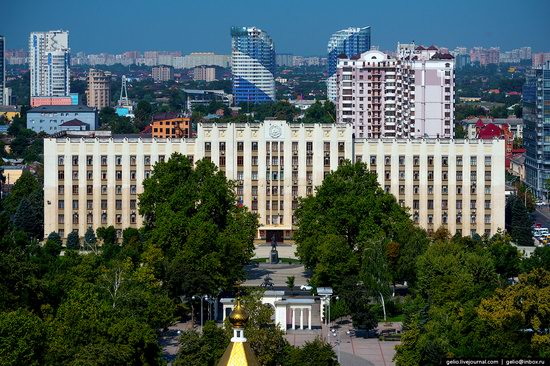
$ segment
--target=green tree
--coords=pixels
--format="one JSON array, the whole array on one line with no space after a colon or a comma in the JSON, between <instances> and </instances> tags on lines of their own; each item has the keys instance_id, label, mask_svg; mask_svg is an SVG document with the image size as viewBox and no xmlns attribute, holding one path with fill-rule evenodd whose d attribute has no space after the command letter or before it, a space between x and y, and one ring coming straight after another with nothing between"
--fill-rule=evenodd
<instances>
[{"instance_id":1,"label":"green tree","mask_svg":"<svg viewBox=\"0 0 550 366\"><path fill-rule=\"evenodd\" d=\"M90 226L89 226L84 236L84 240L85 248L86 250L90 250L96 254L98 253L97 239L94 231L92 227Z\"/></svg>"},{"instance_id":2,"label":"green tree","mask_svg":"<svg viewBox=\"0 0 550 366\"><path fill-rule=\"evenodd\" d=\"M477 309L479 316L489 328L491 335L489 342L493 342L494 356L507 357L539 357L546 358L550 356L550 335L548 331L550 327L550 304L548 300L550 296L550 272L543 269L537 269L529 273L520 275L518 284L497 290L494 296L483 300Z\"/></svg>"},{"instance_id":3,"label":"green tree","mask_svg":"<svg viewBox=\"0 0 550 366\"><path fill-rule=\"evenodd\" d=\"M206 160L198 161L194 169L187 157L174 153L169 160L155 165L153 175L144 181L144 192L139 196L140 205L139 209L145 220L145 234L151 244L159 246L170 260L167 266L167 284L173 297L184 295L190 297L196 293L215 294L221 289L230 287L235 281L244 279L243 265L249 261L253 252L253 243L258 225L256 216L249 212L247 208L237 204L233 183L227 180L222 172L218 171L214 164Z\"/></svg>"},{"instance_id":4,"label":"green tree","mask_svg":"<svg viewBox=\"0 0 550 366\"><path fill-rule=\"evenodd\" d=\"M43 248L45 252L51 256L56 257L59 255L62 249L62 240L58 233L56 232L51 232L48 236Z\"/></svg>"},{"instance_id":5,"label":"green tree","mask_svg":"<svg viewBox=\"0 0 550 366\"><path fill-rule=\"evenodd\" d=\"M288 276L286 282L287 286L291 292L293 292L295 284L295 276Z\"/></svg>"},{"instance_id":6,"label":"green tree","mask_svg":"<svg viewBox=\"0 0 550 366\"><path fill-rule=\"evenodd\" d=\"M66 248L69 250L79 250L80 248L80 239L77 231L73 231L67 235Z\"/></svg>"},{"instance_id":7,"label":"green tree","mask_svg":"<svg viewBox=\"0 0 550 366\"><path fill-rule=\"evenodd\" d=\"M43 228L44 219L43 216L43 190L34 190L29 196L22 199L19 204L14 215L14 219L13 219L15 227L27 233L33 238L43 238L44 233Z\"/></svg>"},{"instance_id":8,"label":"green tree","mask_svg":"<svg viewBox=\"0 0 550 366\"><path fill-rule=\"evenodd\" d=\"M293 347L290 351L287 360L285 360L284 365L293 366L300 366L319 365L334 366L339 365L336 355L331 345L325 342L321 338L317 337L312 341L306 341L304 345L299 348Z\"/></svg>"},{"instance_id":9,"label":"green tree","mask_svg":"<svg viewBox=\"0 0 550 366\"><path fill-rule=\"evenodd\" d=\"M144 100L138 101L138 103L134 113L135 117L134 118L134 124L138 130L142 130L151 123L151 119L153 110L151 104Z\"/></svg>"},{"instance_id":10,"label":"green tree","mask_svg":"<svg viewBox=\"0 0 550 366\"><path fill-rule=\"evenodd\" d=\"M19 309L11 312L0 312L0 364L8 366L27 365L39 365L43 364L43 360L46 341L47 341L43 323L39 317L23 309Z\"/></svg>"},{"instance_id":11,"label":"green tree","mask_svg":"<svg viewBox=\"0 0 550 366\"><path fill-rule=\"evenodd\" d=\"M212 321L207 321L204 326L202 336L194 330L184 331L180 337L180 347L177 358L174 364L176 366L188 366L217 365L218 361L222 356L229 342L229 339L222 328L220 328Z\"/></svg>"},{"instance_id":12,"label":"green tree","mask_svg":"<svg viewBox=\"0 0 550 366\"><path fill-rule=\"evenodd\" d=\"M522 246L533 246L534 244L532 238L531 228L534 223L521 199L519 199L517 195L514 194L509 196L506 201L505 215L506 227L507 230L516 244Z\"/></svg>"},{"instance_id":13,"label":"green tree","mask_svg":"<svg viewBox=\"0 0 550 366\"><path fill-rule=\"evenodd\" d=\"M17 181L14 184L10 193L3 202L3 206L5 210L11 214L15 213L18 207L23 200L29 197L35 192L43 190L41 184L33 174L29 171L24 171Z\"/></svg>"}]
</instances>

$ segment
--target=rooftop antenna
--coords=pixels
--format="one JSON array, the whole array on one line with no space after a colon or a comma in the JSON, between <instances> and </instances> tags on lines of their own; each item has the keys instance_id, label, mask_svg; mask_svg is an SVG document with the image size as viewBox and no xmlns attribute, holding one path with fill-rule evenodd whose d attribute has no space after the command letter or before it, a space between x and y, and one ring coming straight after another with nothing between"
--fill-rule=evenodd
<instances>
[{"instance_id":1,"label":"rooftop antenna","mask_svg":"<svg viewBox=\"0 0 550 366\"><path fill-rule=\"evenodd\" d=\"M119 106L129 106L129 101L127 93L127 80L125 75L122 76L122 81L120 97L118 102Z\"/></svg>"}]
</instances>

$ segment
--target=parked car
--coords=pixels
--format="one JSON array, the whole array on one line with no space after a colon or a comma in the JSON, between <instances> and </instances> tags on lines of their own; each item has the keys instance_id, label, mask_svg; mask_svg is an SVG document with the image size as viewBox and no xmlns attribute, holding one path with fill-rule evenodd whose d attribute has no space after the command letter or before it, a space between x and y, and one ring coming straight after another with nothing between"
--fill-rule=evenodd
<instances>
[{"instance_id":1,"label":"parked car","mask_svg":"<svg viewBox=\"0 0 550 366\"><path fill-rule=\"evenodd\" d=\"M536 206L545 206L546 204L546 202L540 200L536 202Z\"/></svg>"},{"instance_id":2,"label":"parked car","mask_svg":"<svg viewBox=\"0 0 550 366\"><path fill-rule=\"evenodd\" d=\"M300 290L305 291L310 291L314 288L310 285L306 284L304 285L302 285L300 286Z\"/></svg>"}]
</instances>

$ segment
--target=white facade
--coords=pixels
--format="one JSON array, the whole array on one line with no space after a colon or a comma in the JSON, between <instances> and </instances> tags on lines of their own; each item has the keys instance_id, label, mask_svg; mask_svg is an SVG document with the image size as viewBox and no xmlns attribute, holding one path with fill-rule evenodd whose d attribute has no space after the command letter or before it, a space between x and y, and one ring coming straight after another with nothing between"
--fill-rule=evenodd
<instances>
[{"instance_id":1,"label":"white facade","mask_svg":"<svg viewBox=\"0 0 550 366\"><path fill-rule=\"evenodd\" d=\"M68 31L62 31L37 32L31 32L29 42L29 59L31 86L31 97L56 97L69 96L70 92L70 51L68 43Z\"/></svg>"},{"instance_id":2,"label":"white facade","mask_svg":"<svg viewBox=\"0 0 550 366\"><path fill-rule=\"evenodd\" d=\"M138 214L138 195L143 191L142 182L151 172L155 163L169 158L172 153L178 152L197 160L208 157L235 183L238 200L258 214L260 219L259 238L270 238L274 233L289 238L295 228L294 213L298 197L313 194L315 187L321 184L326 174L336 169L344 159L365 161L378 176L378 182L404 206L409 207L414 221L428 230L435 230L444 224L452 234L493 233L504 226L504 141L400 140L380 140L352 139L353 129L349 124L317 124L307 125L282 121L266 121L262 123L247 124L203 123L198 126L197 137L192 139L159 139L128 137L69 137L44 139L45 236L55 230L63 237L77 229L82 237L87 228L113 225L120 234L125 227L141 227L142 219Z\"/></svg>"}]
</instances>

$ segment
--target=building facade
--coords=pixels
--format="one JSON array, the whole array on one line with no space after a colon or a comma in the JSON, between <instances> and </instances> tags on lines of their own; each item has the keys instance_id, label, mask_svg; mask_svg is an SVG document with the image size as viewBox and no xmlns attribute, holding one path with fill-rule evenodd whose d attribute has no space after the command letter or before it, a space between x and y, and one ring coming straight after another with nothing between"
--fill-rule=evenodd
<instances>
[{"instance_id":1,"label":"building facade","mask_svg":"<svg viewBox=\"0 0 550 366\"><path fill-rule=\"evenodd\" d=\"M54 134L67 129L62 127L63 123L70 122L70 124L65 126L75 128L77 124L72 120L76 120L87 125L87 127L83 127L79 124L78 130L96 130L98 127L98 114L96 110L83 105L63 105L59 106L42 106L31 109L27 112L27 128L32 130L37 133L42 132L49 134Z\"/></svg>"},{"instance_id":2,"label":"building facade","mask_svg":"<svg viewBox=\"0 0 550 366\"><path fill-rule=\"evenodd\" d=\"M111 103L111 84L110 86L111 74L100 70L90 69L88 73L87 79L88 87L86 92L87 102L87 106L92 108L96 108L99 110L106 107L109 107Z\"/></svg>"},{"instance_id":3,"label":"building facade","mask_svg":"<svg viewBox=\"0 0 550 366\"><path fill-rule=\"evenodd\" d=\"M69 35L68 31L60 31L36 32L30 33L29 48L29 58L31 89L31 104L34 97L66 97L70 95L70 52L68 39Z\"/></svg>"},{"instance_id":4,"label":"building facade","mask_svg":"<svg viewBox=\"0 0 550 366\"><path fill-rule=\"evenodd\" d=\"M523 94L524 145L526 149L525 168L526 184L533 190L537 197L542 198L547 196L548 192L546 183L550 176L550 61L547 61L544 65L528 70L526 74L526 80L523 89Z\"/></svg>"},{"instance_id":5,"label":"building facade","mask_svg":"<svg viewBox=\"0 0 550 366\"><path fill-rule=\"evenodd\" d=\"M454 102L454 66L453 57L449 54L442 54L434 45L428 48L412 45L399 45L397 58L376 50L371 50L353 58L339 57L336 76L337 90L336 106L338 123L353 123L357 138L416 138L420 137L437 138L451 138L453 134Z\"/></svg>"},{"instance_id":6,"label":"building facade","mask_svg":"<svg viewBox=\"0 0 550 366\"><path fill-rule=\"evenodd\" d=\"M190 136L191 118L185 117L177 113L171 112L164 113L159 113L154 115L151 125L151 136L154 138L189 138Z\"/></svg>"},{"instance_id":7,"label":"building facade","mask_svg":"<svg viewBox=\"0 0 550 366\"><path fill-rule=\"evenodd\" d=\"M314 194L315 187L321 184L326 174L334 170L346 159L365 162L372 171L377 173L379 183L384 190L393 194L402 206L409 207L411 216L417 224L429 230L435 230L440 226L446 226L452 234L495 233L504 226L504 141L402 140L393 139L379 140L353 139L353 127L349 124L303 124L272 120L254 124L199 123L196 139L161 139L126 136L52 137L44 139L45 236L54 230L64 237L74 229L82 236L87 228L112 225L121 233L125 227L140 227L144 221L138 214L138 195L143 192L142 180L150 176L155 162L166 160L176 151L195 161L204 158L211 160L236 184L237 200L258 214L261 226L258 233L259 238L283 237L290 238L296 228L294 213L300 197Z\"/></svg>"},{"instance_id":8,"label":"building facade","mask_svg":"<svg viewBox=\"0 0 550 366\"><path fill-rule=\"evenodd\" d=\"M232 49L232 58L233 90L234 100L236 104L243 103L255 103L270 102L275 100L275 79L274 81L276 63L275 58L275 49L271 37L264 31L255 27L231 27Z\"/></svg>"},{"instance_id":9,"label":"building facade","mask_svg":"<svg viewBox=\"0 0 550 366\"><path fill-rule=\"evenodd\" d=\"M173 68L170 66L166 66L162 65L160 66L156 66L152 68L152 77L155 82L163 82L173 80L174 77L173 72Z\"/></svg>"},{"instance_id":10,"label":"building facade","mask_svg":"<svg viewBox=\"0 0 550 366\"><path fill-rule=\"evenodd\" d=\"M548 61L550 61L550 53L534 53L536 54L532 54L532 67L534 68L539 67L543 65Z\"/></svg>"},{"instance_id":11,"label":"building facade","mask_svg":"<svg viewBox=\"0 0 550 366\"><path fill-rule=\"evenodd\" d=\"M195 106L203 105L208 106L212 102L220 102L229 108L233 103L233 96L224 92L224 90L203 90L187 89L183 89L185 97L185 101L187 111L191 112Z\"/></svg>"},{"instance_id":12,"label":"building facade","mask_svg":"<svg viewBox=\"0 0 550 366\"><path fill-rule=\"evenodd\" d=\"M330 37L327 48L328 57L327 64L328 68L327 91L327 100L336 101L337 91L336 74L339 55L345 55L350 58L354 56L359 55L371 49L371 31L370 27L363 27L361 28L349 28L341 30L335 33Z\"/></svg>"},{"instance_id":13,"label":"building facade","mask_svg":"<svg viewBox=\"0 0 550 366\"><path fill-rule=\"evenodd\" d=\"M204 81L209 82L217 80L216 75L216 67L198 66L193 69L193 80L198 81Z\"/></svg>"}]
</instances>

